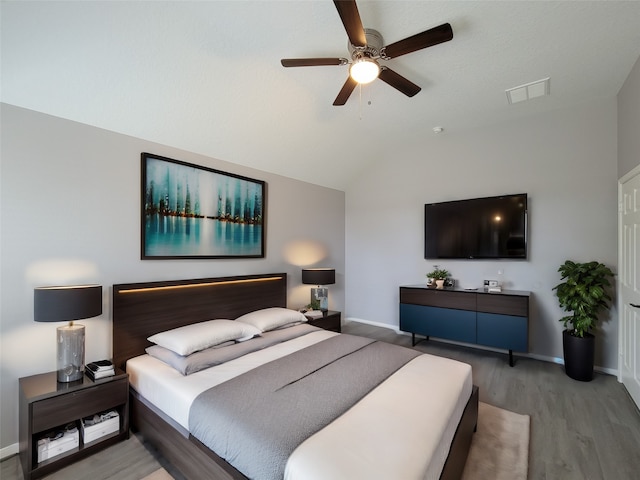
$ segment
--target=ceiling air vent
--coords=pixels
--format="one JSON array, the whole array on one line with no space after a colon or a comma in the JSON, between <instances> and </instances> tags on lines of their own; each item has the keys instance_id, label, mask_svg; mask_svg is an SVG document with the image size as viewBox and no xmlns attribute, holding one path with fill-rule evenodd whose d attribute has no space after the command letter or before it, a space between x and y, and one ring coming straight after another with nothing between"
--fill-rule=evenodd
<instances>
[{"instance_id":1,"label":"ceiling air vent","mask_svg":"<svg viewBox=\"0 0 640 480\"><path fill-rule=\"evenodd\" d=\"M513 104L550 94L550 77L548 77L543 79L508 89L505 91L509 104Z\"/></svg>"}]
</instances>

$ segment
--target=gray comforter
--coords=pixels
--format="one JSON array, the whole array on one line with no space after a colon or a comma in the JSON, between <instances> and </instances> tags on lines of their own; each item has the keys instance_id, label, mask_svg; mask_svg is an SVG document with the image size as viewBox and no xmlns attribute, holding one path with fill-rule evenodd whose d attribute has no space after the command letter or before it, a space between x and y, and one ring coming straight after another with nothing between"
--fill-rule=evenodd
<instances>
[{"instance_id":1,"label":"gray comforter","mask_svg":"<svg viewBox=\"0 0 640 480\"><path fill-rule=\"evenodd\" d=\"M208 390L198 396L191 407L189 422L191 434L249 478L258 480L281 479L289 456L299 444L342 414L390 375L420 353L413 350L360 337L343 334L323 341L287 356L271 362Z\"/></svg>"}]
</instances>

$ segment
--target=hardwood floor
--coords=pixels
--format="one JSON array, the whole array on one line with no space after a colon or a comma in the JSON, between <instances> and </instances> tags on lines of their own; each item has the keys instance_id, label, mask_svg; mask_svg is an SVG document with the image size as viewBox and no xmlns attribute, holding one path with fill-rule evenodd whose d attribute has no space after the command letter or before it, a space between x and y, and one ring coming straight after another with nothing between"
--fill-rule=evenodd
<instances>
[{"instance_id":1,"label":"hardwood floor","mask_svg":"<svg viewBox=\"0 0 640 480\"><path fill-rule=\"evenodd\" d=\"M507 355L431 341L423 341L413 347L423 352L459 360L471 364L473 369L474 383L480 387L480 401L531 416L531 433L529 480L636 480L640 478L640 413L622 386L612 375L597 374L592 382L577 382L566 376L561 365L518 357L514 367L509 367ZM162 466L171 471L169 466L133 434L130 439L74 464L45 478L52 480L105 480L109 479L138 480ZM410 347L411 336L397 335L393 330L352 322L343 325L343 332L374 338L384 341ZM17 455L2 462L0 476L3 480L22 479ZM176 472L170 472L178 479Z\"/></svg>"}]
</instances>

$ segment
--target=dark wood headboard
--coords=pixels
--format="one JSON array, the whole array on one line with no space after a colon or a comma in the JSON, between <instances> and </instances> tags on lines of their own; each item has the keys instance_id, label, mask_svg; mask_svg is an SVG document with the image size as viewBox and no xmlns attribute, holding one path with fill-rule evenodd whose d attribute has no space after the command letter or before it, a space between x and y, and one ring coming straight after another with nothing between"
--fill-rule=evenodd
<instances>
[{"instance_id":1,"label":"dark wood headboard","mask_svg":"<svg viewBox=\"0 0 640 480\"><path fill-rule=\"evenodd\" d=\"M152 344L146 338L156 333L190 324L213 319L234 319L246 313L263 308L274 307L286 307L287 297L287 273L277 274L253 275L124 284L113 285L113 362L116 367L123 369L128 359L145 353L145 349Z\"/></svg>"}]
</instances>

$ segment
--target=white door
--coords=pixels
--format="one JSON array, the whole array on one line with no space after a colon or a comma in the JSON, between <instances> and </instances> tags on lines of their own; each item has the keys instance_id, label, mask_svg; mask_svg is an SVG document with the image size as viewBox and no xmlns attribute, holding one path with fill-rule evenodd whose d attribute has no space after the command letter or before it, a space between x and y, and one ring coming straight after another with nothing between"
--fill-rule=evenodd
<instances>
[{"instance_id":1,"label":"white door","mask_svg":"<svg viewBox=\"0 0 640 480\"><path fill-rule=\"evenodd\" d=\"M620 321L619 330L619 380L623 383L635 402L640 407L640 166L622 178L619 186L620 212L619 222L620 242L619 268L618 275L618 308Z\"/></svg>"}]
</instances>

